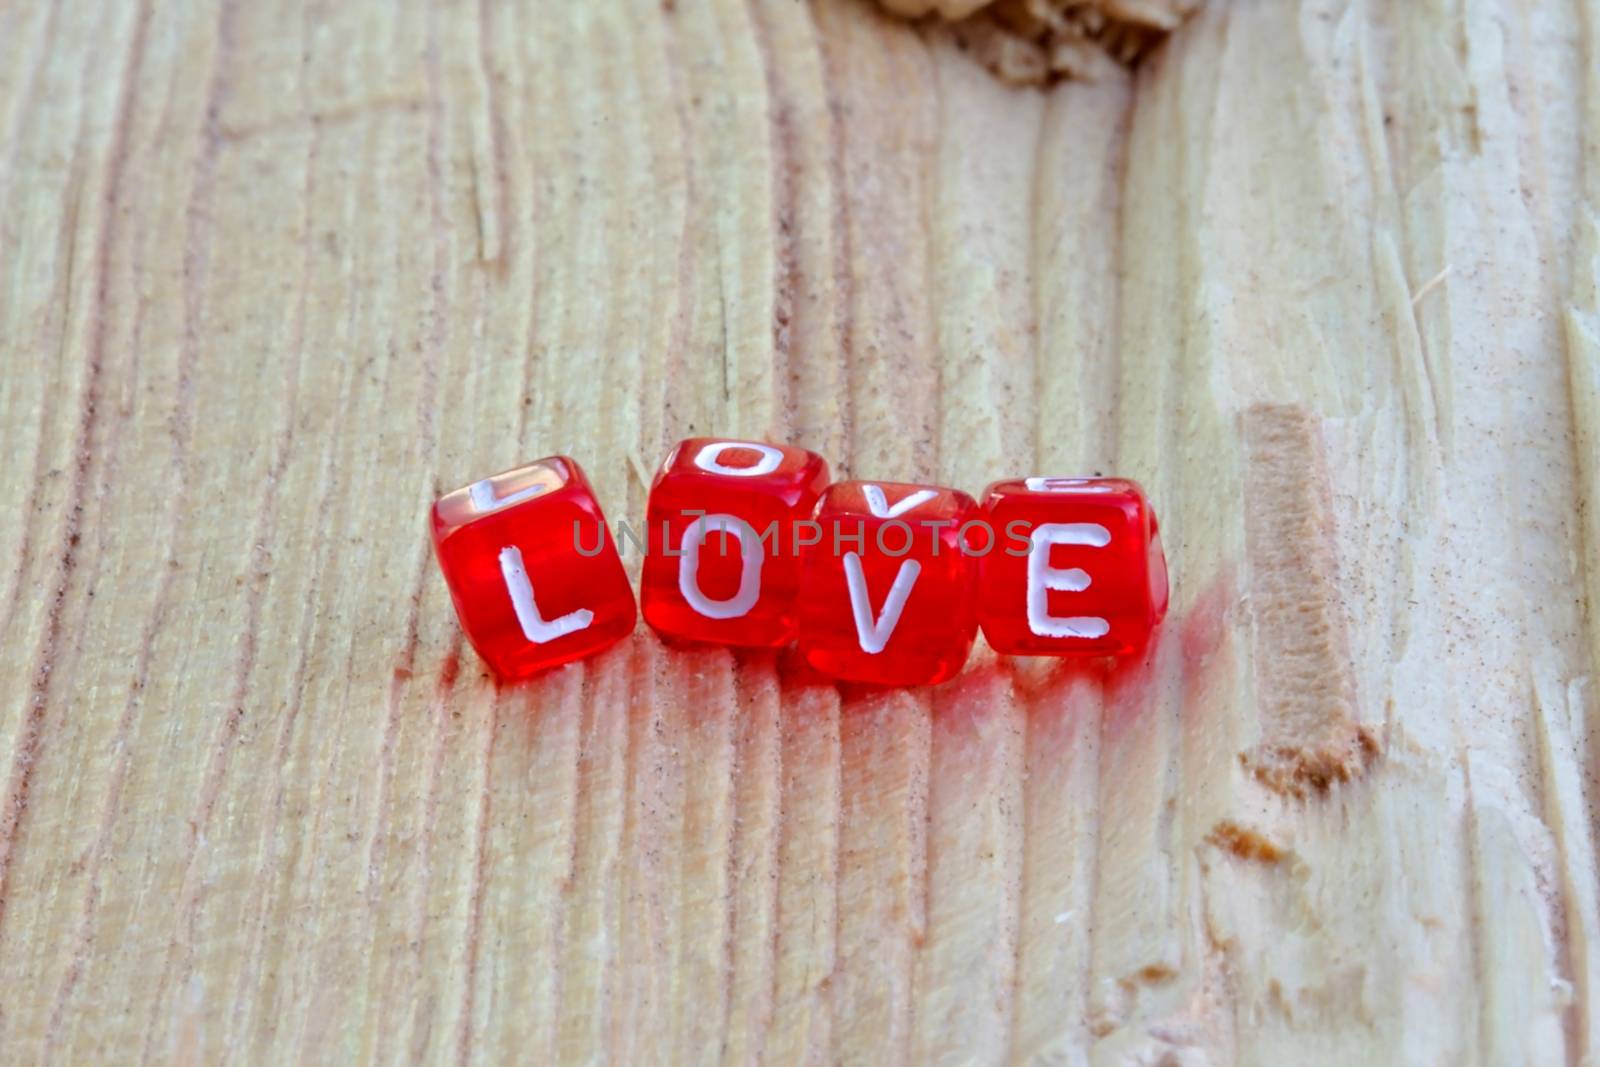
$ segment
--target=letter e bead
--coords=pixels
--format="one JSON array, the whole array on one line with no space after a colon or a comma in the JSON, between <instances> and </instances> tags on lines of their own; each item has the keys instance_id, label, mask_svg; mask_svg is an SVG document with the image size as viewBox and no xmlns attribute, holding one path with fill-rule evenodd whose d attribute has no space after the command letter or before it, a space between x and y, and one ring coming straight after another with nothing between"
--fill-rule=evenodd
<instances>
[{"instance_id":1,"label":"letter e bead","mask_svg":"<svg viewBox=\"0 0 1600 1067\"><path fill-rule=\"evenodd\" d=\"M1005 529L1008 535L980 560L978 619L991 646L1001 653L1096 656L1129 654L1140 650L1167 610L1168 582L1156 518L1138 484L1124 479L1031 478L993 483L985 492L984 515L994 529Z\"/></svg>"}]
</instances>

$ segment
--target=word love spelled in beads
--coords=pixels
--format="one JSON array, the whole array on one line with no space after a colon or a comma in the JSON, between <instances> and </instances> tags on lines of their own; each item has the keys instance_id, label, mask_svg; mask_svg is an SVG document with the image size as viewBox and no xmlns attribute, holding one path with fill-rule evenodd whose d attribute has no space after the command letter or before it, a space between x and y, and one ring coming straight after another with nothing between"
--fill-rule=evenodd
<instances>
[{"instance_id":1,"label":"word love spelled in beads","mask_svg":"<svg viewBox=\"0 0 1600 1067\"><path fill-rule=\"evenodd\" d=\"M1061 656L1121 656L1140 651L1167 611L1168 581L1156 518L1139 485L1123 479L1031 477L992 483L979 501L956 490L934 486L865 481L830 483L827 461L804 449L757 442L693 437L678 444L664 461L650 489L644 538L622 523L614 536L580 467L567 456L552 457L479 481L438 499L432 510L433 544L465 634L496 675L512 680L595 653L632 632L639 612L617 546L631 543L644 550L639 599L646 622L667 639L750 647L797 645L812 668L837 678L881 685L925 685L947 680L962 669L979 626L998 653Z\"/></svg>"}]
</instances>

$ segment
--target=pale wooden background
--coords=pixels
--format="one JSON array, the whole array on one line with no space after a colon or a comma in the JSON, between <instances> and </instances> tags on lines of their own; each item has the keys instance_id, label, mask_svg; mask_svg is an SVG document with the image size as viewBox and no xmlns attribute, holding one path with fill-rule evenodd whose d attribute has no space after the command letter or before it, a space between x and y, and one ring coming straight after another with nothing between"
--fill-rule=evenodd
<instances>
[{"instance_id":1,"label":"pale wooden background","mask_svg":"<svg viewBox=\"0 0 1600 1067\"><path fill-rule=\"evenodd\" d=\"M0 908L0 1056L10 1062L612 1062L1594 1063L1599 988L1592 668L1600 556L1593 429L1600 395L1600 9L1593 0L1212 1L1129 79L1010 89L948 42L850 1L34 3L0 2ZM425 538L424 510L437 491L557 450L585 462L613 519L642 516L646 476L668 443L689 432L764 435L818 448L844 473L978 487L1002 473L1116 471L1144 480L1161 512L1175 583L1174 611L1150 660L1111 677L978 654L965 678L932 692L869 693L808 684L780 657L666 651L646 633L595 660L498 694L460 638Z\"/></svg>"}]
</instances>

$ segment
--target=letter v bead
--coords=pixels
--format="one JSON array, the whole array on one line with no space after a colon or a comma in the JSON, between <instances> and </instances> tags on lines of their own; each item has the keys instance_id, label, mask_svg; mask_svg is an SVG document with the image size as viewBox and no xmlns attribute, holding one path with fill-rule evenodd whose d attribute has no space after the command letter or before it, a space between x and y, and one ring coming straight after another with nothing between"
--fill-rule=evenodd
<instances>
[{"instance_id":1,"label":"letter v bead","mask_svg":"<svg viewBox=\"0 0 1600 1067\"><path fill-rule=\"evenodd\" d=\"M978 560L964 551L958 529L978 514L972 498L955 490L915 484L848 481L830 485L815 509L816 522L834 535L801 550L805 567L799 645L809 666L838 678L874 685L934 685L961 670L976 632L974 585ZM901 526L901 535L886 543L885 528ZM912 521L932 531L911 535ZM840 547L847 540L854 542L853 552ZM841 528L858 532L841 537Z\"/></svg>"}]
</instances>

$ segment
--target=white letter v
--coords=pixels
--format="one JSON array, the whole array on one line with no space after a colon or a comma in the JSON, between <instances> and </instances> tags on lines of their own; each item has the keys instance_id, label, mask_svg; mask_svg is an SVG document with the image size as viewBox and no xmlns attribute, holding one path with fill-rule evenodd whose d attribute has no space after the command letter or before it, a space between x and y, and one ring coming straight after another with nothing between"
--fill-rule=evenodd
<instances>
[{"instance_id":1,"label":"white letter v","mask_svg":"<svg viewBox=\"0 0 1600 1067\"><path fill-rule=\"evenodd\" d=\"M886 598L882 613L875 622L871 615L870 600L860 556L854 552L846 552L844 563L854 619L861 648L868 654L878 654L883 650L896 627L910 593L920 573L920 563L914 560L903 561Z\"/></svg>"},{"instance_id":2,"label":"white letter v","mask_svg":"<svg viewBox=\"0 0 1600 1067\"><path fill-rule=\"evenodd\" d=\"M933 490L921 489L912 492L891 507L887 502L886 495L880 486L873 484L864 484L862 491L872 515L879 518L896 518L905 513L934 498L937 494Z\"/></svg>"}]
</instances>

